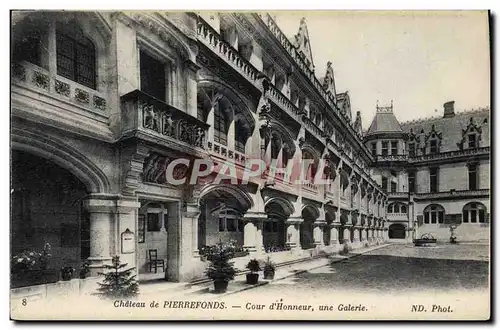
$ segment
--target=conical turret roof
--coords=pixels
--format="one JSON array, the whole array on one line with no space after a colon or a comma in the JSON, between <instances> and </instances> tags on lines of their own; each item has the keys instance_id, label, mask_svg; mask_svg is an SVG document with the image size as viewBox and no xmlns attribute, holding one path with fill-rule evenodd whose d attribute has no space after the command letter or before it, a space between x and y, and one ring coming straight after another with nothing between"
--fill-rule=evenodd
<instances>
[{"instance_id":1,"label":"conical turret roof","mask_svg":"<svg viewBox=\"0 0 500 330\"><path fill-rule=\"evenodd\" d=\"M399 122L398 121L393 112L393 107L391 101L391 106L383 107L379 107L377 104L377 111L375 116L366 134L368 135L378 133L399 132L403 132Z\"/></svg>"}]
</instances>

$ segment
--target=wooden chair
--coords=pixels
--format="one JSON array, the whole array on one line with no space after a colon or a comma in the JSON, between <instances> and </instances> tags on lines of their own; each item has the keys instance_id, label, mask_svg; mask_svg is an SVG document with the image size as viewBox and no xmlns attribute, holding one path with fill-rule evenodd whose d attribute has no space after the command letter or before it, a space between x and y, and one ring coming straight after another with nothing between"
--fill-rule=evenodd
<instances>
[{"instance_id":1,"label":"wooden chair","mask_svg":"<svg viewBox=\"0 0 500 330\"><path fill-rule=\"evenodd\" d=\"M158 259L158 253L156 249L150 249L149 251L148 249L149 263L149 271L150 273L154 267L154 272L157 273L158 268L161 268L164 272L165 270L165 264L163 259Z\"/></svg>"}]
</instances>

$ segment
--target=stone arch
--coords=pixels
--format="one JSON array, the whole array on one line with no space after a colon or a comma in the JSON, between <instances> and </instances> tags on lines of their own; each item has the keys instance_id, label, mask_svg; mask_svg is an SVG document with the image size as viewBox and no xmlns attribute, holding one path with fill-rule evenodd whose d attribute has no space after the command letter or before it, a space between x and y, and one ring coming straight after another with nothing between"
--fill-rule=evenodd
<instances>
[{"instance_id":1,"label":"stone arch","mask_svg":"<svg viewBox=\"0 0 500 330\"><path fill-rule=\"evenodd\" d=\"M200 202L211 194L215 194L217 196L223 197L229 195L235 198L241 207L246 211L254 205L253 200L249 193L245 190L235 185L222 185L213 184L205 186L201 191L200 194L200 199L199 197Z\"/></svg>"},{"instance_id":2,"label":"stone arch","mask_svg":"<svg viewBox=\"0 0 500 330\"><path fill-rule=\"evenodd\" d=\"M168 21L161 16L161 14L150 14L136 13L133 17L137 22L155 34L160 36L163 40L172 44L183 58L196 63L196 58L198 51L198 49L194 42L191 46L189 42L179 30Z\"/></svg>"},{"instance_id":3,"label":"stone arch","mask_svg":"<svg viewBox=\"0 0 500 330\"><path fill-rule=\"evenodd\" d=\"M389 225L389 229L388 234L390 239L405 239L406 237L406 226L403 224L397 223Z\"/></svg>"},{"instance_id":4,"label":"stone arch","mask_svg":"<svg viewBox=\"0 0 500 330\"><path fill-rule=\"evenodd\" d=\"M310 204L303 204L301 211L303 215L305 211L307 213L312 216L310 217L315 220L320 216L320 212L318 208L318 207L315 206Z\"/></svg>"},{"instance_id":5,"label":"stone arch","mask_svg":"<svg viewBox=\"0 0 500 330\"><path fill-rule=\"evenodd\" d=\"M289 201L281 197L272 197L266 201L264 207L267 213L269 212L269 208L274 204L278 205L281 209L283 212L282 217L287 218L294 213L294 209L293 204Z\"/></svg>"},{"instance_id":6,"label":"stone arch","mask_svg":"<svg viewBox=\"0 0 500 330\"><path fill-rule=\"evenodd\" d=\"M13 128L11 132L11 149L23 151L52 161L56 164L69 171L84 183L90 193L109 193L111 189L109 180L104 172L95 164L92 161L72 147L60 140L38 132Z\"/></svg>"},{"instance_id":7,"label":"stone arch","mask_svg":"<svg viewBox=\"0 0 500 330\"><path fill-rule=\"evenodd\" d=\"M398 202L393 202L387 205L387 213L405 213L405 215L408 211L408 207L406 203L401 202L397 201Z\"/></svg>"}]
</instances>

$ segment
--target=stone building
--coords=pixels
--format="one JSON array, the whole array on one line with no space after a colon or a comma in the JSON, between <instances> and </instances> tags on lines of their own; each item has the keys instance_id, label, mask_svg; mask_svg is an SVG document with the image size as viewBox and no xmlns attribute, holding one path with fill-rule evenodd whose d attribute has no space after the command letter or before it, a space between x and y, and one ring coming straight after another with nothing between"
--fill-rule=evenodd
<instances>
[{"instance_id":1,"label":"stone building","mask_svg":"<svg viewBox=\"0 0 500 330\"><path fill-rule=\"evenodd\" d=\"M459 112L455 111L454 100L444 103L442 116L417 120L400 124L394 115L392 105L388 107L377 107L377 113L364 137L364 141L374 156L375 164L373 177L388 194L387 220L389 224L389 239L406 239L428 233L441 240L450 239L450 224L456 237L462 241L485 241L489 240L490 188L490 112L488 108Z\"/></svg>"},{"instance_id":2,"label":"stone building","mask_svg":"<svg viewBox=\"0 0 500 330\"><path fill-rule=\"evenodd\" d=\"M150 250L156 250L159 259L165 260L165 280L184 281L200 278L206 265L198 253L203 246L231 239L251 254L235 259L240 269L249 258L270 255L277 264L337 251L345 245L351 249L380 243L389 239L389 227L401 224L407 231L413 227L401 208L395 213L394 202L406 203L404 186L408 171L416 175L418 189L412 211L424 226L435 226L434 215L425 216L428 205L444 208L444 219L461 217L460 206L468 200L469 226L476 228L472 209L479 209L478 223L487 222L489 136L487 125L478 112L468 127L469 115L457 114L454 118L399 125L395 118L386 123L387 110L379 111L372 126L364 136L359 112L351 119L350 94L336 90L332 62L325 63L326 76L318 80L305 20L301 20L297 34L289 41L269 14L201 14L174 12L13 12L13 43L11 96L12 196L11 255L27 250L40 250L46 242L51 244L54 268L90 261L93 275L116 255L138 270L139 280L148 279ZM210 159L216 164L235 164L235 180L240 180L249 160L264 160L267 171L243 184L213 183L213 174L195 184L175 185L165 177L168 165L183 159L174 169L173 180L185 179L196 159ZM306 159L313 159L301 184L290 184L280 173L270 182L268 173ZM440 191L432 193L425 191L430 157L442 157ZM462 180L465 163L477 171L477 191L461 183L452 193L445 172ZM413 140L423 146L436 135L441 143L441 154L415 152L415 158L406 155ZM463 125L466 132L447 139L445 121ZM384 139L397 140L397 152L384 157ZM311 178L320 176L329 179L329 184L316 184ZM471 134L476 134L477 147L469 149ZM461 200L452 206L444 200L454 197ZM388 189L388 179L397 183L396 190ZM376 141L377 155L371 154ZM450 149L460 142L457 152ZM470 163L472 153L478 162Z\"/></svg>"}]
</instances>

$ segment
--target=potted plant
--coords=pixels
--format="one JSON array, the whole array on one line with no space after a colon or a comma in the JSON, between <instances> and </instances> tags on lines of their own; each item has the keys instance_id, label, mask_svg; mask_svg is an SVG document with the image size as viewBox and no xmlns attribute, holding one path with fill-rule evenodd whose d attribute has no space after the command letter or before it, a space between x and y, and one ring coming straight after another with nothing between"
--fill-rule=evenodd
<instances>
[{"instance_id":1,"label":"potted plant","mask_svg":"<svg viewBox=\"0 0 500 330\"><path fill-rule=\"evenodd\" d=\"M14 255L11 259L11 287L20 287L43 284L46 283L53 283L59 281L59 271L52 269L48 269L48 265L51 257L50 250L51 248L49 243L46 243L42 252L30 251L25 251L17 255Z\"/></svg>"},{"instance_id":2,"label":"potted plant","mask_svg":"<svg viewBox=\"0 0 500 330\"><path fill-rule=\"evenodd\" d=\"M72 279L74 274L75 270L72 266L65 266L61 268L61 277L63 281L68 281Z\"/></svg>"},{"instance_id":3,"label":"potted plant","mask_svg":"<svg viewBox=\"0 0 500 330\"><path fill-rule=\"evenodd\" d=\"M79 277L81 279L85 279L88 275L90 272L90 266L88 261L84 261L86 262L83 262L80 268Z\"/></svg>"},{"instance_id":4,"label":"potted plant","mask_svg":"<svg viewBox=\"0 0 500 330\"><path fill-rule=\"evenodd\" d=\"M250 270L250 274L246 274L246 283L249 284L257 284L259 276L258 271L262 270L261 269L260 265L258 260L254 259L251 259L248 263L246 267L246 268Z\"/></svg>"},{"instance_id":5,"label":"potted plant","mask_svg":"<svg viewBox=\"0 0 500 330\"><path fill-rule=\"evenodd\" d=\"M230 261L234 256L234 246L230 244L220 242L210 248L210 253L207 255L207 259L210 263L205 273L214 283L214 292L219 293L226 292L229 281L234 279L237 270L234 266L234 263Z\"/></svg>"},{"instance_id":6,"label":"potted plant","mask_svg":"<svg viewBox=\"0 0 500 330\"><path fill-rule=\"evenodd\" d=\"M274 279L276 266L271 260L269 256L268 256L265 262L263 271L264 273L264 279Z\"/></svg>"}]
</instances>

